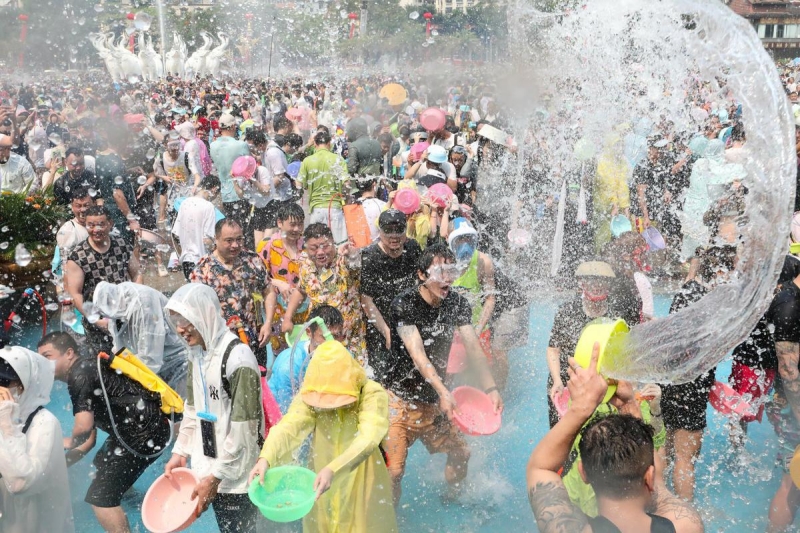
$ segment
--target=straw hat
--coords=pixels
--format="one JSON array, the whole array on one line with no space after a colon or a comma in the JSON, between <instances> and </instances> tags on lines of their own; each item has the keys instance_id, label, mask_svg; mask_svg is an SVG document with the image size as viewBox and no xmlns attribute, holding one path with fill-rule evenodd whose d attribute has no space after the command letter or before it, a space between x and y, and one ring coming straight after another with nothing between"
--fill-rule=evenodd
<instances>
[{"instance_id":1,"label":"straw hat","mask_svg":"<svg viewBox=\"0 0 800 533\"><path fill-rule=\"evenodd\" d=\"M309 406L324 409L334 409L347 406L356 402L366 381L366 373L341 342L331 340L323 343L315 350L308 367L300 392L302 400Z\"/></svg>"},{"instance_id":2,"label":"straw hat","mask_svg":"<svg viewBox=\"0 0 800 533\"><path fill-rule=\"evenodd\" d=\"M601 261L587 261L589 262L584 262L579 265L575 273L575 277L599 277L614 278L616 277L614 271L608 263Z\"/></svg>"}]
</instances>

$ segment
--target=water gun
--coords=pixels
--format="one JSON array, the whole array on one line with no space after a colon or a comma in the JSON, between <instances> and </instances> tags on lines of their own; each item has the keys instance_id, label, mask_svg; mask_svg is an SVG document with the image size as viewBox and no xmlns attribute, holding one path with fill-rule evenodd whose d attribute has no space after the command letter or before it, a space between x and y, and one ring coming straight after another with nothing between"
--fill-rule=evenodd
<instances>
[{"instance_id":1,"label":"water gun","mask_svg":"<svg viewBox=\"0 0 800 533\"><path fill-rule=\"evenodd\" d=\"M247 333L239 316L233 316L228 319L226 323L227 327L233 329L235 328L240 340L245 344L249 345L249 341Z\"/></svg>"}]
</instances>

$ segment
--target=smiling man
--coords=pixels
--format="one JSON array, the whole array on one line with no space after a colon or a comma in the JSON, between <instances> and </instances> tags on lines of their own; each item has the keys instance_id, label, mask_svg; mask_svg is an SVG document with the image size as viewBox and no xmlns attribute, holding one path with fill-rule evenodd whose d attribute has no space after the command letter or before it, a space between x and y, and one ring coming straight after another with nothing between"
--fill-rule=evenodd
<instances>
[{"instance_id":1,"label":"smiling man","mask_svg":"<svg viewBox=\"0 0 800 533\"><path fill-rule=\"evenodd\" d=\"M459 332L465 346L470 363L475 366L484 390L492 401L496 411L502 410L503 403L490 372L471 321L472 310L464 297L450 290L453 283L460 273L451 251L442 243L427 248L420 257L417 274L421 284L404 292L392 302L391 344L392 350L391 360L382 365L383 371L375 377L389 392L391 420L387 443L388 466L393 483L395 506L399 502L404 471L408 450L418 438L422 441L430 453L446 453L448 457L445 469L445 477L450 487L448 497L457 497L462 488L470 455L469 448L461 433L452 423L455 401L443 382L454 333Z\"/></svg>"}]
</instances>

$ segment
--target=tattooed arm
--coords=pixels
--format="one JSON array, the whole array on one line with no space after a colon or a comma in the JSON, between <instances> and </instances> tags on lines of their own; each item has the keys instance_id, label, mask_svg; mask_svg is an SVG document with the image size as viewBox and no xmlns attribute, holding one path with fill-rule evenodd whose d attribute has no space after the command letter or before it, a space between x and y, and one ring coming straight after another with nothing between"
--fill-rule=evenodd
<instances>
[{"instance_id":1,"label":"tattooed arm","mask_svg":"<svg viewBox=\"0 0 800 533\"><path fill-rule=\"evenodd\" d=\"M661 477L657 482L654 497L656 507L653 513L671 521L674 526L677 533L704 533L704 526L699 514L689 502L677 497L670 492L665 485Z\"/></svg>"},{"instance_id":2,"label":"tattooed arm","mask_svg":"<svg viewBox=\"0 0 800 533\"><path fill-rule=\"evenodd\" d=\"M529 486L528 492L530 504L537 522L537 527L541 533L588 533L592 531L589 525L587 518L570 500L567 492L558 474L550 472L547 481L543 475L533 486Z\"/></svg>"},{"instance_id":3,"label":"tattooed arm","mask_svg":"<svg viewBox=\"0 0 800 533\"><path fill-rule=\"evenodd\" d=\"M539 530L544 533L590 533L591 529L586 516L571 502L558 472L568 457L571 448L582 426L591 416L604 397L608 386L606 380L597 373L597 362L599 355L599 344L594 345L590 366L586 369L580 368L574 359L570 359L570 379L568 385L573 402L562 418L544 437L534 449L529 460L527 470L527 482L529 499Z\"/></svg>"},{"instance_id":4,"label":"tattooed arm","mask_svg":"<svg viewBox=\"0 0 800 533\"><path fill-rule=\"evenodd\" d=\"M800 344L795 342L783 341L779 341L775 343L778 360L778 365L779 373L783 381L784 390L793 413L796 419L800 422L800 371L797 366L800 361Z\"/></svg>"}]
</instances>

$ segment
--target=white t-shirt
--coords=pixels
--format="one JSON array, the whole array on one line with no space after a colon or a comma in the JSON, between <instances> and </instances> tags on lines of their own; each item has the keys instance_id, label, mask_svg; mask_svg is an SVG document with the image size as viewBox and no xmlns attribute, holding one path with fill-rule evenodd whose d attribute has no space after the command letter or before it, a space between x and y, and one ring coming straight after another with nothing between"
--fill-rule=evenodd
<instances>
[{"instance_id":1,"label":"white t-shirt","mask_svg":"<svg viewBox=\"0 0 800 533\"><path fill-rule=\"evenodd\" d=\"M271 190L272 199L283 201L287 200L291 198L291 183L288 177L288 162L285 154L280 147L271 140L263 158L265 167L268 173ZM273 177L280 174L284 174L283 178L277 186L274 184Z\"/></svg>"},{"instance_id":2,"label":"white t-shirt","mask_svg":"<svg viewBox=\"0 0 800 533\"><path fill-rule=\"evenodd\" d=\"M654 300L651 283L647 277L642 272L634 272L634 279L642 301L642 314L647 319L652 319L654 316Z\"/></svg>"},{"instance_id":3,"label":"white t-shirt","mask_svg":"<svg viewBox=\"0 0 800 533\"><path fill-rule=\"evenodd\" d=\"M455 180L457 179L455 167L449 162L445 162L441 164L441 169L445 176L447 180ZM423 177L428 174L428 169L427 165L424 161L423 163L421 163L415 176L415 179Z\"/></svg>"},{"instance_id":4,"label":"white t-shirt","mask_svg":"<svg viewBox=\"0 0 800 533\"><path fill-rule=\"evenodd\" d=\"M377 221L381 213L384 209L387 203L377 198L367 198L362 201L361 204L364 210L371 236L371 240L375 241L379 235L379 229L377 225Z\"/></svg>"},{"instance_id":5,"label":"white t-shirt","mask_svg":"<svg viewBox=\"0 0 800 533\"><path fill-rule=\"evenodd\" d=\"M203 240L205 238L213 239L215 235L216 213L212 203L198 196L192 196L183 201L181 205L171 231L180 240L181 254L179 259L183 262L191 262L196 263L202 257L208 254Z\"/></svg>"},{"instance_id":6,"label":"white t-shirt","mask_svg":"<svg viewBox=\"0 0 800 533\"><path fill-rule=\"evenodd\" d=\"M62 258L66 258L74 247L79 244L88 239L88 232L85 227L79 224L74 219L68 221L60 227L56 235L57 245L61 248Z\"/></svg>"}]
</instances>

